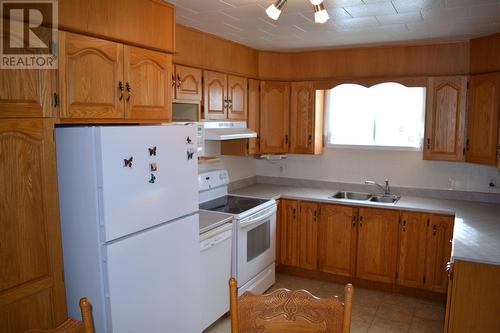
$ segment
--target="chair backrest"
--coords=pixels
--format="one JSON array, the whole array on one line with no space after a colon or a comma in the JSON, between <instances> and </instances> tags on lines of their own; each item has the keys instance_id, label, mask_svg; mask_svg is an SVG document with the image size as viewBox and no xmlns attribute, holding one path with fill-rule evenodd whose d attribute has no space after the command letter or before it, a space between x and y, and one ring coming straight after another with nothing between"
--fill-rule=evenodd
<instances>
[{"instance_id":1,"label":"chair backrest","mask_svg":"<svg viewBox=\"0 0 500 333\"><path fill-rule=\"evenodd\" d=\"M350 283L344 287L344 303L337 296L323 299L316 297L304 290L291 291L287 289L279 289L264 295L256 295L247 291L238 298L237 293L237 281L233 278L229 279L230 293L231 333L281 333L285 332L304 333L350 333L353 287Z\"/></svg>"},{"instance_id":2,"label":"chair backrest","mask_svg":"<svg viewBox=\"0 0 500 333\"><path fill-rule=\"evenodd\" d=\"M82 322L73 318L69 318L62 324L56 328L49 330L31 329L24 332L25 333L94 333L93 318L92 320L91 306L86 297L80 299L80 306L82 318Z\"/></svg>"}]
</instances>

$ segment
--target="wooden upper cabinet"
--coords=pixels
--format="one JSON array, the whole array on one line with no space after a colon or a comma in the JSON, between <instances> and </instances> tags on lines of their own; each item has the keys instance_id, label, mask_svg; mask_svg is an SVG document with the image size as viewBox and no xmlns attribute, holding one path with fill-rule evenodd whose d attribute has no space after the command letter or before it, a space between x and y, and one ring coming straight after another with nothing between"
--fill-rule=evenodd
<instances>
[{"instance_id":1,"label":"wooden upper cabinet","mask_svg":"<svg viewBox=\"0 0 500 333\"><path fill-rule=\"evenodd\" d=\"M57 190L57 180L55 162L55 145L53 137L53 125L51 120L35 119L3 119L0 123L0 194L0 242L1 246L0 259L2 270L0 282L0 332L19 333L30 328L53 328L66 319L66 302L63 278L62 259Z\"/></svg>"},{"instance_id":2,"label":"wooden upper cabinet","mask_svg":"<svg viewBox=\"0 0 500 333\"><path fill-rule=\"evenodd\" d=\"M113 119L124 118L124 109L123 100L125 96L123 65L123 45L118 43L65 32L59 32L60 44L59 55L59 76L61 100L60 118L109 118Z\"/></svg>"},{"instance_id":3,"label":"wooden upper cabinet","mask_svg":"<svg viewBox=\"0 0 500 333\"><path fill-rule=\"evenodd\" d=\"M348 276L354 276L355 270L356 255L357 223L357 208L342 205L322 204L321 207L320 219L318 232L319 270L323 272L339 275Z\"/></svg>"},{"instance_id":4,"label":"wooden upper cabinet","mask_svg":"<svg viewBox=\"0 0 500 333\"><path fill-rule=\"evenodd\" d=\"M289 151L289 130L290 124L289 119L290 107L289 109L290 91L290 86L289 82L271 81L261 81L260 133L261 153L285 153Z\"/></svg>"},{"instance_id":5,"label":"wooden upper cabinet","mask_svg":"<svg viewBox=\"0 0 500 333\"><path fill-rule=\"evenodd\" d=\"M492 73L494 74L475 75L471 76L470 84L469 97L468 127L466 159L469 162L491 165L497 165L497 148L499 131L500 87L500 73Z\"/></svg>"},{"instance_id":6,"label":"wooden upper cabinet","mask_svg":"<svg viewBox=\"0 0 500 333\"><path fill-rule=\"evenodd\" d=\"M292 266L299 266L299 240L298 209L299 211L298 202L299 201L293 200L281 199L281 235L280 240L281 248L279 252L281 256L280 260L281 264Z\"/></svg>"},{"instance_id":7,"label":"wooden upper cabinet","mask_svg":"<svg viewBox=\"0 0 500 333\"><path fill-rule=\"evenodd\" d=\"M464 159L465 136L467 80L466 76L457 76L455 77L435 77L429 78L427 93L426 121L424 151L424 159L435 160L460 161Z\"/></svg>"},{"instance_id":8,"label":"wooden upper cabinet","mask_svg":"<svg viewBox=\"0 0 500 333\"><path fill-rule=\"evenodd\" d=\"M57 86L55 83L55 70L14 69L2 69L0 72L0 118L30 118L49 117L53 116L53 96L57 91Z\"/></svg>"},{"instance_id":9,"label":"wooden upper cabinet","mask_svg":"<svg viewBox=\"0 0 500 333\"><path fill-rule=\"evenodd\" d=\"M170 121L172 108L172 91L169 84L172 73L172 62L171 55L135 47L124 46L125 77L124 82L125 87L124 98L127 118L138 119L158 119Z\"/></svg>"},{"instance_id":10,"label":"wooden upper cabinet","mask_svg":"<svg viewBox=\"0 0 500 333\"><path fill-rule=\"evenodd\" d=\"M248 79L248 117L247 124L248 128L256 132L258 134L257 138L250 138L248 142L249 142L248 153L251 155L260 153L259 145L260 135L260 99L259 86L260 84L258 80Z\"/></svg>"},{"instance_id":11,"label":"wooden upper cabinet","mask_svg":"<svg viewBox=\"0 0 500 333\"><path fill-rule=\"evenodd\" d=\"M300 210L299 219L299 266L304 269L315 270L317 269L318 259L318 244L317 240L318 236L319 206L319 204L314 202L300 202L299 212Z\"/></svg>"},{"instance_id":12,"label":"wooden upper cabinet","mask_svg":"<svg viewBox=\"0 0 500 333\"><path fill-rule=\"evenodd\" d=\"M187 101L195 101L199 102L202 98L202 72L200 69L178 65L175 65L175 74L173 77L173 81L175 94L174 98L178 100Z\"/></svg>"},{"instance_id":13,"label":"wooden upper cabinet","mask_svg":"<svg viewBox=\"0 0 500 333\"><path fill-rule=\"evenodd\" d=\"M291 98L290 121L290 153L313 154L320 154L323 150L323 100L324 96L323 91L319 90L317 94L313 82L293 82L291 85Z\"/></svg>"},{"instance_id":14,"label":"wooden upper cabinet","mask_svg":"<svg viewBox=\"0 0 500 333\"><path fill-rule=\"evenodd\" d=\"M247 79L243 77L228 75L227 80L227 93L228 107L227 105L228 113L228 119L237 120L247 120Z\"/></svg>"},{"instance_id":15,"label":"wooden upper cabinet","mask_svg":"<svg viewBox=\"0 0 500 333\"><path fill-rule=\"evenodd\" d=\"M65 0L59 2L59 29L86 34L139 46L172 53L175 52L175 6L158 0Z\"/></svg>"},{"instance_id":16,"label":"wooden upper cabinet","mask_svg":"<svg viewBox=\"0 0 500 333\"><path fill-rule=\"evenodd\" d=\"M446 264L451 260L451 243L453 236L453 225L454 217L452 216L440 215L432 215L431 220L427 229L426 259L425 268L425 282L424 287L432 291L446 293L448 278L447 279Z\"/></svg>"},{"instance_id":17,"label":"wooden upper cabinet","mask_svg":"<svg viewBox=\"0 0 500 333\"><path fill-rule=\"evenodd\" d=\"M209 119L218 120L227 118L227 75L221 73L209 71L204 71L204 119Z\"/></svg>"},{"instance_id":18,"label":"wooden upper cabinet","mask_svg":"<svg viewBox=\"0 0 500 333\"><path fill-rule=\"evenodd\" d=\"M398 275L397 284L415 288L423 288L424 284L427 228L430 219L430 215L425 213L403 212L401 217L400 226L399 252L398 271Z\"/></svg>"},{"instance_id":19,"label":"wooden upper cabinet","mask_svg":"<svg viewBox=\"0 0 500 333\"><path fill-rule=\"evenodd\" d=\"M359 215L358 237L357 268L357 277L369 280L381 282L394 283L396 279L398 244L398 230L399 212L394 210L390 210L366 208L359 208Z\"/></svg>"},{"instance_id":20,"label":"wooden upper cabinet","mask_svg":"<svg viewBox=\"0 0 500 333\"><path fill-rule=\"evenodd\" d=\"M255 138L228 140L221 141L221 154L224 155L251 156L259 153L259 137ZM248 107L247 124L248 128L254 131L259 135L259 118L260 114L259 110L260 106L259 81L255 80L249 79L247 84L248 88Z\"/></svg>"}]
</instances>

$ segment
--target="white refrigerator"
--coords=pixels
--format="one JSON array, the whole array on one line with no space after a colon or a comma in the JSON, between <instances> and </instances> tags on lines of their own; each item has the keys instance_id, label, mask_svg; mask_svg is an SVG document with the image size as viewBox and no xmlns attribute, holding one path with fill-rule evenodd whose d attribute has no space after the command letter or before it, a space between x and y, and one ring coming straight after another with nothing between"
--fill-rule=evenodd
<instances>
[{"instance_id":1,"label":"white refrigerator","mask_svg":"<svg viewBox=\"0 0 500 333\"><path fill-rule=\"evenodd\" d=\"M79 298L87 296L92 305L96 333L200 333L200 266L197 177L196 130L193 125L152 125L148 126L93 126L56 128L57 165L65 282L69 315L80 319Z\"/></svg>"}]
</instances>

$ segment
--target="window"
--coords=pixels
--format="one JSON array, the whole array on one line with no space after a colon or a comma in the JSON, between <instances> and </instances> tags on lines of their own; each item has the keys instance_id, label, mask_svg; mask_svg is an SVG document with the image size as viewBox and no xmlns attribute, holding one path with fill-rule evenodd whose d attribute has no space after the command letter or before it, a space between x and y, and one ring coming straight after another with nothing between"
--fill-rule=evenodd
<instances>
[{"instance_id":1,"label":"window","mask_svg":"<svg viewBox=\"0 0 500 333\"><path fill-rule=\"evenodd\" d=\"M326 134L329 145L392 147L421 149L424 132L425 100L425 87L407 87L397 83L383 83L368 88L357 84L343 84L335 87L328 91L326 104L327 108Z\"/></svg>"}]
</instances>

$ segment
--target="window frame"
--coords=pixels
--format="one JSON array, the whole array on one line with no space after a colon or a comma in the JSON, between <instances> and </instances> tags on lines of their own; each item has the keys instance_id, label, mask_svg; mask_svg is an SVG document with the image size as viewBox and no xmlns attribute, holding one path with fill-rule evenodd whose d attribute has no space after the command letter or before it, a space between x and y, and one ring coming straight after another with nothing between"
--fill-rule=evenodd
<instances>
[{"instance_id":1,"label":"window frame","mask_svg":"<svg viewBox=\"0 0 500 333\"><path fill-rule=\"evenodd\" d=\"M394 79L395 80L387 79L377 79L373 80L368 80L368 82L364 80L356 81L358 80L350 81L338 81L328 87L324 87L325 93L325 98L324 102L325 106L324 123L324 136L325 148L327 148L361 150L392 151L400 151L423 152L424 147L425 129L425 124L427 108L428 88L426 80L412 80L400 79L402 80ZM330 112L328 112L329 108L327 107L330 103L328 91L340 85L349 84L359 85L366 88L370 88L383 83L396 83L409 88L416 88L414 87L424 88L424 92L425 94L423 104L424 107L422 129L422 139L419 147L411 146L394 146L372 145L341 144L331 143L329 128L329 124Z\"/></svg>"}]
</instances>

